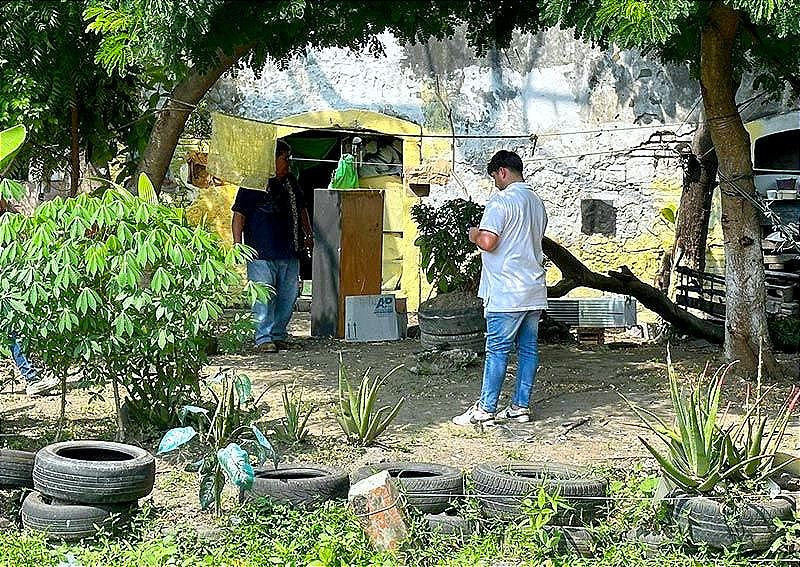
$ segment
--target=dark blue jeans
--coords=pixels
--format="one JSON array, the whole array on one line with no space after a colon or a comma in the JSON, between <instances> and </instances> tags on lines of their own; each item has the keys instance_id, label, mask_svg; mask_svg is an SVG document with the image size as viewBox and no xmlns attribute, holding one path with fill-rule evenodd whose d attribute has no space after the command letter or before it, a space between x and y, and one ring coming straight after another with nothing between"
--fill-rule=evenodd
<instances>
[{"instance_id":1,"label":"dark blue jeans","mask_svg":"<svg viewBox=\"0 0 800 567\"><path fill-rule=\"evenodd\" d=\"M538 326L541 310L518 312L490 312L486 313L487 331L485 363L480 401L480 407L485 411L493 413L497 410L497 404L506 373L509 355L512 349L516 345L518 368L517 366L516 387L512 402L517 407L528 408L539 362L538 343Z\"/></svg>"}]
</instances>

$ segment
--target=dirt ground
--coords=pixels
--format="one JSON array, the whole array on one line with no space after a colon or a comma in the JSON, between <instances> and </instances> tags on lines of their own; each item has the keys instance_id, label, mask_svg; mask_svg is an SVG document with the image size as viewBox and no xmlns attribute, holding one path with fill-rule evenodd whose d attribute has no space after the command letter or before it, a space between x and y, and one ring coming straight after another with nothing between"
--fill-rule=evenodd
<instances>
[{"instance_id":1,"label":"dirt ground","mask_svg":"<svg viewBox=\"0 0 800 567\"><path fill-rule=\"evenodd\" d=\"M280 399L282 384L302 389L305 398L318 406L310 422L311 440L295 447L279 446L285 460L326 462L352 471L363 464L387 460L411 460L444 463L466 468L484 461L550 461L630 468L638 459L647 465L646 452L636 436L645 433L618 393L657 413L666 414L668 403L665 345L637 342L620 333L604 345L541 345L541 366L534 389L534 419L532 423L480 429L455 427L449 420L475 401L481 385L482 360L463 370L441 375L417 375L408 370L418 364L415 354L422 350L418 340L364 344L310 338L309 314L297 314L290 330L305 349L276 353L215 356L210 372L220 366L236 368L252 377L256 397L268 387L266 423L283 415ZM355 377L369 367L381 375L398 365L405 365L389 379L380 398L381 404L391 404L403 396L406 401L378 447L364 448L348 446L332 412L337 398L337 370L339 353ZM1 445L34 450L52 441L58 414L58 397L28 398L18 383L16 392L7 384L0 399ZM189 455L157 459L158 475L151 503L163 513L202 525L207 521L197 513L197 477L181 469L190 459ZM113 439L115 428L110 391L103 400L91 398L85 391L74 390L68 395L69 437ZM672 345L672 358L681 376L697 375L708 361L714 369L720 358L720 350L704 343L688 341ZM742 378L730 378L724 391L732 412L741 411L748 381ZM786 440L786 449L795 450L800 444L800 426L795 418ZM775 404L786 397L793 381L787 379L774 388L772 397ZM136 443L154 451L159 439L133 439ZM507 402L513 387L513 379L507 379L501 404ZM797 360L785 360L788 373L797 376Z\"/></svg>"}]
</instances>

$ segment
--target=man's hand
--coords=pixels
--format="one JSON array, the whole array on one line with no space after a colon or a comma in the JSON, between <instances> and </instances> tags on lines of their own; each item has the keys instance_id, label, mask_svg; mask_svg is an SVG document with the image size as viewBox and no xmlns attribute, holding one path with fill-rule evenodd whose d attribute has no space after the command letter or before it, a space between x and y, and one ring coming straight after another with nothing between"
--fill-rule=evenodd
<instances>
[{"instance_id":1,"label":"man's hand","mask_svg":"<svg viewBox=\"0 0 800 567\"><path fill-rule=\"evenodd\" d=\"M480 231L481 230L477 227L470 227L468 230L469 238L470 242L475 243L476 243L476 239Z\"/></svg>"}]
</instances>

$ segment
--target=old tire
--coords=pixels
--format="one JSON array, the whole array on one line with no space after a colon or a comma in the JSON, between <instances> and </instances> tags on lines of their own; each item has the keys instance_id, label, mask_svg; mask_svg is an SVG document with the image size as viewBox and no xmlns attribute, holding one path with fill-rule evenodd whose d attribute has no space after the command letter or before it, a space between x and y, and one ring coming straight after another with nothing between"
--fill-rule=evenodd
<instances>
[{"instance_id":1,"label":"old tire","mask_svg":"<svg viewBox=\"0 0 800 567\"><path fill-rule=\"evenodd\" d=\"M408 504L421 512L428 514L440 514L450 507L452 502L460 497L464 492L464 482L462 470L453 467L430 463L400 462L386 462L366 466L359 469L352 474L352 482L355 483L381 471L388 471L392 479L396 481Z\"/></svg>"},{"instance_id":2,"label":"old tire","mask_svg":"<svg viewBox=\"0 0 800 567\"><path fill-rule=\"evenodd\" d=\"M471 309L448 312L433 312L419 311L418 316L420 330L424 333L432 335L459 335L485 331L486 327L486 323L482 309Z\"/></svg>"},{"instance_id":3,"label":"old tire","mask_svg":"<svg viewBox=\"0 0 800 567\"><path fill-rule=\"evenodd\" d=\"M14 450L0 449L0 488L4 489L27 488L33 488L33 480L32 476L35 457L35 453L31 452Z\"/></svg>"},{"instance_id":4,"label":"old tire","mask_svg":"<svg viewBox=\"0 0 800 567\"><path fill-rule=\"evenodd\" d=\"M22 522L25 528L38 531L45 532L49 538L73 541L93 537L101 530L113 530L129 520L131 511L135 504L128 503L112 504L97 504L91 505L56 503L37 492L31 492L25 499L22 506L21 515Z\"/></svg>"},{"instance_id":5,"label":"old tire","mask_svg":"<svg viewBox=\"0 0 800 567\"><path fill-rule=\"evenodd\" d=\"M558 512L552 520L555 524L574 526L587 524L605 513L608 484L606 479L592 476L588 469L557 463L518 463L510 464L484 463L474 468L472 474L476 492L484 514L489 517L509 519L523 515L522 502L543 486L549 494L559 494L572 509Z\"/></svg>"},{"instance_id":6,"label":"old tire","mask_svg":"<svg viewBox=\"0 0 800 567\"><path fill-rule=\"evenodd\" d=\"M99 441L68 441L47 446L37 453L33 470L33 482L35 489L44 495L62 501L91 504L129 503L147 495L152 491L155 477L155 460L149 452L139 447L118 443Z\"/></svg>"},{"instance_id":7,"label":"old tire","mask_svg":"<svg viewBox=\"0 0 800 567\"><path fill-rule=\"evenodd\" d=\"M464 536L473 534L475 530L473 524L465 518L455 515L443 514L425 514L425 520L432 531L437 531L444 534L453 535L460 535Z\"/></svg>"},{"instance_id":8,"label":"old tire","mask_svg":"<svg viewBox=\"0 0 800 567\"><path fill-rule=\"evenodd\" d=\"M705 543L711 547L719 549L728 548L737 544L742 551L761 551L769 548L779 535L774 523L775 518L787 521L793 519L794 503L789 499L781 498L765 501L747 501L728 506L721 502L700 496L686 496L677 498L673 506L672 517L678 528L695 544Z\"/></svg>"},{"instance_id":9,"label":"old tire","mask_svg":"<svg viewBox=\"0 0 800 567\"><path fill-rule=\"evenodd\" d=\"M560 538L559 547L560 551L571 553L581 557L588 558L594 556L594 540L590 531L586 527L566 526L549 526L545 528L550 534L559 534Z\"/></svg>"},{"instance_id":10,"label":"old tire","mask_svg":"<svg viewBox=\"0 0 800 567\"><path fill-rule=\"evenodd\" d=\"M429 334L423 331L420 335L420 340L423 347L433 350L465 349L480 353L485 352L485 332L483 331L457 335L435 335Z\"/></svg>"},{"instance_id":11,"label":"old tire","mask_svg":"<svg viewBox=\"0 0 800 567\"><path fill-rule=\"evenodd\" d=\"M347 498L349 487L349 479L347 473L337 468L314 464L294 463L279 465L278 469L266 468L256 468L252 488L240 491L240 500L244 502L266 497L276 502L293 507L309 508L330 500Z\"/></svg>"}]
</instances>

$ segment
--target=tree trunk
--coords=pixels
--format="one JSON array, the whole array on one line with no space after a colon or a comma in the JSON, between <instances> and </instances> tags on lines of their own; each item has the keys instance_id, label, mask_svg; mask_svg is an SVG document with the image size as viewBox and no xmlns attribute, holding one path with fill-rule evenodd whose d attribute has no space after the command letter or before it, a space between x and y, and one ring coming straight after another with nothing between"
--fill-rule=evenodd
<instances>
[{"instance_id":1,"label":"tree trunk","mask_svg":"<svg viewBox=\"0 0 800 567\"><path fill-rule=\"evenodd\" d=\"M755 195L749 139L736 105L732 57L739 24L739 14L734 8L716 1L711 7L709 21L701 34L701 89L709 126L719 165L721 200L726 269L726 312L724 353L727 360L739 360L737 372L754 376L758 366L759 348L764 347L764 370L772 375L779 372L772 350L767 327L764 269L761 247L761 230L756 212L751 203L737 192L737 188L746 195Z\"/></svg>"},{"instance_id":2,"label":"tree trunk","mask_svg":"<svg viewBox=\"0 0 800 567\"><path fill-rule=\"evenodd\" d=\"M80 179L80 158L79 135L79 123L78 104L76 96L73 91L73 96L70 102L70 183L69 197L77 195Z\"/></svg>"},{"instance_id":3,"label":"tree trunk","mask_svg":"<svg viewBox=\"0 0 800 567\"><path fill-rule=\"evenodd\" d=\"M236 61L249 52L249 48L243 47L235 50L233 55L220 54L214 66L202 72L198 71L192 72L176 86L164 108L159 113L146 148L139 163L136 178L140 172L147 174L156 189L160 189L171 161L180 136L190 114L197 104L223 73L227 71Z\"/></svg>"},{"instance_id":4,"label":"tree trunk","mask_svg":"<svg viewBox=\"0 0 800 567\"><path fill-rule=\"evenodd\" d=\"M560 297L578 287L588 287L594 289L633 296L643 305L658 314L676 328L705 339L716 344L722 344L725 336L724 331L720 326L701 319L680 308L661 291L654 287L643 282L633 275L628 268L623 266L618 272L610 272L607 276L591 271L565 248L546 237L543 240L543 252L561 271L563 279L557 284L548 288L548 297Z\"/></svg>"},{"instance_id":5,"label":"tree trunk","mask_svg":"<svg viewBox=\"0 0 800 567\"><path fill-rule=\"evenodd\" d=\"M708 125L705 121L704 112L692 141L692 152L684 169L683 186L675 227L676 234L673 252L673 266L684 266L701 271L705 270L708 231L714 185L717 173L717 160Z\"/></svg>"}]
</instances>

